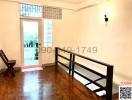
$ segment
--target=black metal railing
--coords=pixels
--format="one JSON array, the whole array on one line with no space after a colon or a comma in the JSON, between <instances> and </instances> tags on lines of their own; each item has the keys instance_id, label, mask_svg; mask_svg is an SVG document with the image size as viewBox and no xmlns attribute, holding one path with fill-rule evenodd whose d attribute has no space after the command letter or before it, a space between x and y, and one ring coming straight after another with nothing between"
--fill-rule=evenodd
<instances>
[{"instance_id":1,"label":"black metal railing","mask_svg":"<svg viewBox=\"0 0 132 100\"><path fill-rule=\"evenodd\" d=\"M75 73L87 80L91 82L87 84L86 85L86 86L92 83L98 86L99 87L101 88L94 90L92 91L94 92L98 92L104 90L106 91L106 95L102 96L106 98L106 100L112 100L112 92L113 76L113 66L105 63L103 62L98 61L84 56L80 55L76 53L74 53L70 51L69 51L56 47L55 50L55 63L56 65L60 64L67 68L68 70L69 68L69 75L73 75L71 76L74 77L74 73ZM94 70L87 67L86 66L79 63L75 61L76 57L79 57L95 63L106 66L107 67L106 74L107 75L104 75ZM95 74L99 76L101 77L95 80L93 80L80 73L80 72L75 70L75 65L76 65L82 68ZM102 79L106 79L106 86L103 86L96 82ZM70 54L70 57L68 58L60 54L59 55L59 51L62 51ZM63 63L60 61L59 61L58 57L62 58L70 62L69 63L68 65L67 65Z\"/></svg>"}]
</instances>

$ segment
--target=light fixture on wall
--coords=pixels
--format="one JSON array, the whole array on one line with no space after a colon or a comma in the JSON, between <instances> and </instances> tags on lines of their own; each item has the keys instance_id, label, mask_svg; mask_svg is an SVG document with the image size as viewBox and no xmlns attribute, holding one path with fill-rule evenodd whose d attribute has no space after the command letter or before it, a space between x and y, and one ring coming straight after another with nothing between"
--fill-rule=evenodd
<instances>
[{"instance_id":1,"label":"light fixture on wall","mask_svg":"<svg viewBox=\"0 0 132 100\"><path fill-rule=\"evenodd\" d=\"M110 11L111 13L109 6L109 0L106 0L106 5L105 10L104 14L105 12L104 16L105 22L108 22L109 21Z\"/></svg>"},{"instance_id":2,"label":"light fixture on wall","mask_svg":"<svg viewBox=\"0 0 132 100\"><path fill-rule=\"evenodd\" d=\"M107 15L104 15L105 22L109 22L107 21L109 20Z\"/></svg>"}]
</instances>

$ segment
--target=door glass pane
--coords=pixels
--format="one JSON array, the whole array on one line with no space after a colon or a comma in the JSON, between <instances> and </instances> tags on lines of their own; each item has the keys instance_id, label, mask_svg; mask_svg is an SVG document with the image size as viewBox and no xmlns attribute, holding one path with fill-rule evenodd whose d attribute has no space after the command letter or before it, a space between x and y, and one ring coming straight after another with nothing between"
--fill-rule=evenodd
<instances>
[{"instance_id":1,"label":"door glass pane","mask_svg":"<svg viewBox=\"0 0 132 100\"><path fill-rule=\"evenodd\" d=\"M38 52L39 54L38 49L38 31L39 23L36 21L23 21L23 28L24 42L24 66L32 65L36 65L39 64L38 57Z\"/></svg>"}]
</instances>

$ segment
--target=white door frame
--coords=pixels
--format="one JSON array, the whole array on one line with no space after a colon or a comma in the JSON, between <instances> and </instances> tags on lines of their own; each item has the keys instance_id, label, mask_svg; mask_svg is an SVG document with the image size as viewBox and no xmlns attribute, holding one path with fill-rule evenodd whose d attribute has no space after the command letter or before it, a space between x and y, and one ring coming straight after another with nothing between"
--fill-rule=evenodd
<instances>
[{"instance_id":1,"label":"white door frame","mask_svg":"<svg viewBox=\"0 0 132 100\"><path fill-rule=\"evenodd\" d=\"M20 24L21 38L20 36L21 44L21 63L23 68L24 66L24 39L23 35L24 37L23 30L23 26L22 22L25 21L32 21L30 22L34 21L38 22L39 26L38 24L38 42L39 46L38 44L39 48L39 60L38 58L39 62L39 65L42 65L42 54L41 50L43 42L42 43L43 39L43 34L42 21L41 19L37 19L27 18L21 18L20 20Z\"/></svg>"}]
</instances>

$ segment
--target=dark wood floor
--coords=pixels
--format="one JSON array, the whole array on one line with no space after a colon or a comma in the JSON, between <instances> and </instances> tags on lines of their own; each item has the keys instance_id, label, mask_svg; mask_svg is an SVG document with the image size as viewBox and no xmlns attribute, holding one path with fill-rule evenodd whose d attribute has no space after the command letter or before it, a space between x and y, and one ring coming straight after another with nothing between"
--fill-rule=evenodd
<instances>
[{"instance_id":1,"label":"dark wood floor","mask_svg":"<svg viewBox=\"0 0 132 100\"><path fill-rule=\"evenodd\" d=\"M3 77L2 73L0 76L0 100L99 100L99 98L92 92L84 87L81 83L74 79L73 79L66 73L60 68L56 68L58 69L56 70L55 66L51 66L53 67L49 67L43 68L45 69L41 71L23 72L16 72L16 76L14 79L11 77Z\"/></svg>"}]
</instances>

